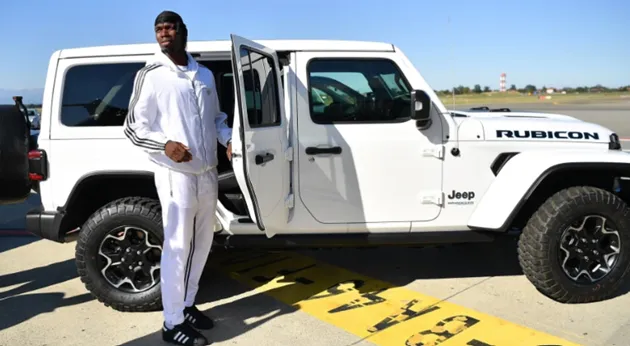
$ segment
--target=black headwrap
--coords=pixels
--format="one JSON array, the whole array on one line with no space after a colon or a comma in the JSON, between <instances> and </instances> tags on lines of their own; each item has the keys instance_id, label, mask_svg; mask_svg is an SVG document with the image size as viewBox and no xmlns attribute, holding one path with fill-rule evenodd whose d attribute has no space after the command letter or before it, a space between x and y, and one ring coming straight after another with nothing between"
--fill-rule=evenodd
<instances>
[{"instance_id":1,"label":"black headwrap","mask_svg":"<svg viewBox=\"0 0 630 346\"><path fill-rule=\"evenodd\" d=\"M166 22L175 24L175 29L178 37L181 41L182 45L182 48L186 48L187 40L188 33L187 28L180 15L172 11L165 10L158 15L155 20L154 26Z\"/></svg>"}]
</instances>

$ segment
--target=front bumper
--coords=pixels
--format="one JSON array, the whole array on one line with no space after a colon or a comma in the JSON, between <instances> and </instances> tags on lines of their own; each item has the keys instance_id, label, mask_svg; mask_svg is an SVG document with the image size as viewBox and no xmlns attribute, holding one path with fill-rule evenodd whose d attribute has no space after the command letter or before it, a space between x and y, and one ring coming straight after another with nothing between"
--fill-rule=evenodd
<instances>
[{"instance_id":1,"label":"front bumper","mask_svg":"<svg viewBox=\"0 0 630 346\"><path fill-rule=\"evenodd\" d=\"M61 243L65 241L64 237L60 232L63 216L62 212L54 211L30 210L26 215L26 231L27 231L41 238Z\"/></svg>"}]
</instances>

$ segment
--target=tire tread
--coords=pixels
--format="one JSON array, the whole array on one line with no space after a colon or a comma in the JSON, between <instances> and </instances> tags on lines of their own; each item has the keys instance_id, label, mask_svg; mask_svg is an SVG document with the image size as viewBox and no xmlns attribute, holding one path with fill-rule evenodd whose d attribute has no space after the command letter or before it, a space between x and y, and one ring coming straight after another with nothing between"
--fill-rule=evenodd
<instances>
[{"instance_id":1,"label":"tire tread","mask_svg":"<svg viewBox=\"0 0 630 346\"><path fill-rule=\"evenodd\" d=\"M130 215L137 216L141 216L152 222L162 225L160 202L154 199L136 196L131 196L112 201L99 209L86 221L80 231L75 250L75 258L77 269L80 279L88 291L100 302L106 306L122 312L143 312L154 311L162 309L161 299L160 295L149 301L145 302L141 299L143 295L137 297L130 298L127 303L122 303L113 299L107 295L101 294L96 290L96 286L92 277L88 274L86 262L86 253L87 243L94 235L95 230L98 226L109 218L116 216L125 216Z\"/></svg>"},{"instance_id":2,"label":"tire tread","mask_svg":"<svg viewBox=\"0 0 630 346\"><path fill-rule=\"evenodd\" d=\"M590 294L584 295L577 294L557 280L552 272L553 260L548 255L549 243L555 232L552 228L554 219L567 217L576 206L591 204L605 204L616 212L622 210L625 216L628 212L628 208L622 200L608 191L588 186L576 186L559 191L542 204L538 210L534 213L523 230L518 242L517 251L520 264L524 274L539 291L552 299L562 303L583 303L603 300L612 298L630 270L630 266L626 263L617 263L626 266L618 280L614 281L610 285Z\"/></svg>"}]
</instances>

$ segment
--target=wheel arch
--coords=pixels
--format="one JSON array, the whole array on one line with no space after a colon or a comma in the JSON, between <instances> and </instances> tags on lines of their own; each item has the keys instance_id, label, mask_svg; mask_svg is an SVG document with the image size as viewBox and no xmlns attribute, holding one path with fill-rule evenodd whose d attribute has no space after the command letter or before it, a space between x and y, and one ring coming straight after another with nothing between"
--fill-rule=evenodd
<instances>
[{"instance_id":1,"label":"wheel arch","mask_svg":"<svg viewBox=\"0 0 630 346\"><path fill-rule=\"evenodd\" d=\"M556 192L571 186L586 185L596 187L615 192L615 184L618 177L630 177L630 155L619 152L614 153L614 158L607 160L605 156L610 154L598 152L581 160L549 160L548 156L534 161L532 155L519 154L506 163L480 201L469 220L468 226L475 230L502 232L508 231L512 228L522 228L529 218L545 200ZM626 202L630 201L630 193L623 188L617 194ZM621 186L629 185L628 181L620 180Z\"/></svg>"},{"instance_id":2,"label":"wheel arch","mask_svg":"<svg viewBox=\"0 0 630 346\"><path fill-rule=\"evenodd\" d=\"M65 204L57 208L57 211L63 215L59 230L60 235L64 235L82 225L96 210L110 202L119 198L133 196L137 196L158 199L157 192L154 183L154 172L146 171L104 170L100 171L91 172L82 176L76 183L70 192Z\"/></svg>"}]
</instances>

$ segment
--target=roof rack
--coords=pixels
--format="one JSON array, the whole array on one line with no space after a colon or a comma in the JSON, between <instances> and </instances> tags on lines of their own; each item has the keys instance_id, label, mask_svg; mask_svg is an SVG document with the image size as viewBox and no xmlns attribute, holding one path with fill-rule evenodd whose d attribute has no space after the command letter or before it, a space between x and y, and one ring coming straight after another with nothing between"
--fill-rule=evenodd
<instances>
[{"instance_id":1,"label":"roof rack","mask_svg":"<svg viewBox=\"0 0 630 346\"><path fill-rule=\"evenodd\" d=\"M490 109L489 107L485 106L481 106L479 107L473 107L468 110L471 111L480 111L499 112L510 112L512 111L508 108L504 108Z\"/></svg>"}]
</instances>

